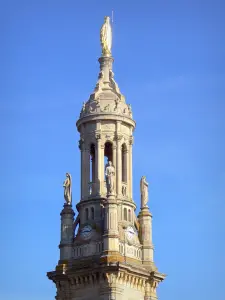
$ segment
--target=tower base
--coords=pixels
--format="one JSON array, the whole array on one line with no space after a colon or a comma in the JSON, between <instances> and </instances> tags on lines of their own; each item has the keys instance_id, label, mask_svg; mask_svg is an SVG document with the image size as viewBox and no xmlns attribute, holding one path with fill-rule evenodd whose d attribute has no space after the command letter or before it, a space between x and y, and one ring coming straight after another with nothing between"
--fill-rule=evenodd
<instances>
[{"instance_id":1,"label":"tower base","mask_svg":"<svg viewBox=\"0 0 225 300\"><path fill-rule=\"evenodd\" d=\"M149 272L142 267L135 267L117 262L117 263L97 264L97 263L88 264L88 262L84 263L82 269L80 262L79 267L76 265L67 266L62 268L59 268L55 271L47 273L48 278L55 282L57 289L56 300L92 300L96 299L105 300L157 300L156 292L156 288L159 282L165 278L165 275L155 272Z\"/></svg>"}]
</instances>

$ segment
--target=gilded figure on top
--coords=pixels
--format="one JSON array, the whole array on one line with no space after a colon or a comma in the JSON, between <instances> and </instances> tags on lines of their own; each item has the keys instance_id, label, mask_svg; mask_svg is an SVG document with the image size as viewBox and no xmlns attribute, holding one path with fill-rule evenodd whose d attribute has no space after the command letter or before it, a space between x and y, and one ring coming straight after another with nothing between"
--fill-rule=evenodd
<instances>
[{"instance_id":1,"label":"gilded figure on top","mask_svg":"<svg viewBox=\"0 0 225 300\"><path fill-rule=\"evenodd\" d=\"M101 28L100 34L100 38L102 50L102 56L111 56L112 40L112 30L110 22L110 19L107 15L104 19L104 23Z\"/></svg>"}]
</instances>

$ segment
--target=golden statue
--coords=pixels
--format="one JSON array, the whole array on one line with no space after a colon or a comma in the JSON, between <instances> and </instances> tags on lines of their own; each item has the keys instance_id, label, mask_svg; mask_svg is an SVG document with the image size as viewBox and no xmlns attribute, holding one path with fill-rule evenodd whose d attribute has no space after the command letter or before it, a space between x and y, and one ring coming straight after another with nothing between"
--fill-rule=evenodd
<instances>
[{"instance_id":1,"label":"golden statue","mask_svg":"<svg viewBox=\"0 0 225 300\"><path fill-rule=\"evenodd\" d=\"M102 50L102 56L111 56L112 38L112 30L110 22L110 19L107 15L104 19L104 23L101 28L100 34L100 38Z\"/></svg>"}]
</instances>

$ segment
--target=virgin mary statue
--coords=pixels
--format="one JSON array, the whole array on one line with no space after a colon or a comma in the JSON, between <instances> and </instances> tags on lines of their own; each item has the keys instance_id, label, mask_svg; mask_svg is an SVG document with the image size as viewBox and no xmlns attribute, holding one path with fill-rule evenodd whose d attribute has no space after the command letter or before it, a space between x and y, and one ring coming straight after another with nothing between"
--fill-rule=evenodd
<instances>
[{"instance_id":1,"label":"virgin mary statue","mask_svg":"<svg viewBox=\"0 0 225 300\"><path fill-rule=\"evenodd\" d=\"M110 22L110 19L107 15L104 19L104 23L101 28L100 34L100 38L102 50L102 56L111 56L112 38L112 30Z\"/></svg>"}]
</instances>

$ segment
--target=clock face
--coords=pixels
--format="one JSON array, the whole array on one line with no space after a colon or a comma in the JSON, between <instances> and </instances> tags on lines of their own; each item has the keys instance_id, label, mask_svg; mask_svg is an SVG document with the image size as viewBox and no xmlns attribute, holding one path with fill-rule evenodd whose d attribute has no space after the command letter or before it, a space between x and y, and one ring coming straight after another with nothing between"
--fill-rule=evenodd
<instances>
[{"instance_id":1,"label":"clock face","mask_svg":"<svg viewBox=\"0 0 225 300\"><path fill-rule=\"evenodd\" d=\"M129 241L133 240L135 233L134 229L132 228L134 227L128 226L126 230L126 234L127 238Z\"/></svg>"},{"instance_id":2,"label":"clock face","mask_svg":"<svg viewBox=\"0 0 225 300\"><path fill-rule=\"evenodd\" d=\"M84 226L81 230L80 235L83 239L87 240L85 239L89 239L92 233L92 227L89 225Z\"/></svg>"}]
</instances>

